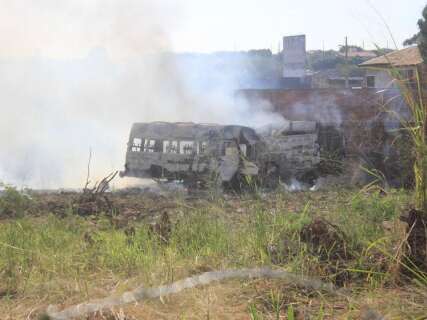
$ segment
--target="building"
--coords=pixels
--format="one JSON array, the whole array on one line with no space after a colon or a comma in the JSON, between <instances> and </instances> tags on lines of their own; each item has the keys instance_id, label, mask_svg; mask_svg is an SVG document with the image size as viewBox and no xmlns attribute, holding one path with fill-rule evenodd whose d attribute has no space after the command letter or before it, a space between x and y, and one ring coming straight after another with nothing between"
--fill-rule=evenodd
<instances>
[{"instance_id":1,"label":"building","mask_svg":"<svg viewBox=\"0 0 427 320\"><path fill-rule=\"evenodd\" d=\"M310 75L306 69L306 35L296 35L294 36L287 36L283 37L283 45L282 58L283 62L282 81L282 86L285 88L305 88L310 87Z\"/></svg>"},{"instance_id":2,"label":"building","mask_svg":"<svg viewBox=\"0 0 427 320\"><path fill-rule=\"evenodd\" d=\"M361 58L366 59L373 58L377 57L377 54L373 51L365 50L350 46L347 51L347 53L343 52L340 52L339 54L344 57L353 58Z\"/></svg>"},{"instance_id":3,"label":"building","mask_svg":"<svg viewBox=\"0 0 427 320\"><path fill-rule=\"evenodd\" d=\"M418 70L420 75L426 75L426 66L419 50L417 46L413 46L401 50L397 50L387 54L369 60L359 64L359 67L364 68L367 70L365 79L367 88L390 88L396 86L390 73L391 72L399 72L401 78L407 81L411 85L416 85L416 74Z\"/></svg>"},{"instance_id":4,"label":"building","mask_svg":"<svg viewBox=\"0 0 427 320\"><path fill-rule=\"evenodd\" d=\"M318 71L313 74L311 84L313 89L325 89L329 88L340 89L346 88L353 89L359 89L365 86L364 83L365 83L364 70L356 70L360 72L355 72L355 70L349 70L346 75L343 71L336 69L327 69L325 70Z\"/></svg>"}]
</instances>

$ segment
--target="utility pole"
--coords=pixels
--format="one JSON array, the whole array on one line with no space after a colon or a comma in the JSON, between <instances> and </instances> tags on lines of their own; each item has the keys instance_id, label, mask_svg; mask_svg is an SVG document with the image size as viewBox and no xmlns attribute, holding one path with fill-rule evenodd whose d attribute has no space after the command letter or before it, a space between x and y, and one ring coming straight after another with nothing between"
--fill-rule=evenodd
<instances>
[{"instance_id":1,"label":"utility pole","mask_svg":"<svg viewBox=\"0 0 427 320\"><path fill-rule=\"evenodd\" d=\"M325 50L324 41L322 41L322 52L323 60L325 57Z\"/></svg>"},{"instance_id":2,"label":"utility pole","mask_svg":"<svg viewBox=\"0 0 427 320\"><path fill-rule=\"evenodd\" d=\"M346 35L345 40L345 87L347 88L349 87L349 83L348 78L349 78L348 61L348 38Z\"/></svg>"}]
</instances>

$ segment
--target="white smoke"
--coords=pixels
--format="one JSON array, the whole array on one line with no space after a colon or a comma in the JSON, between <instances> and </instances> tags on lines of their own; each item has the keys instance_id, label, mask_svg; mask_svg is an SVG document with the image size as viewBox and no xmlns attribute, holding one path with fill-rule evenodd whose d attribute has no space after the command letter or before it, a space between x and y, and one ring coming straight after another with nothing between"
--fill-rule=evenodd
<instances>
[{"instance_id":1,"label":"white smoke","mask_svg":"<svg viewBox=\"0 0 427 320\"><path fill-rule=\"evenodd\" d=\"M240 57L230 64L219 63L222 58L194 60L186 60L172 53L168 30L179 25L179 9L173 1L125 0L76 0L61 2L52 0L37 2L0 0L0 40L8 45L0 57L1 116L0 121L0 181L37 188L80 187L84 183L89 152L92 147L92 180L98 179L110 171L122 169L130 125L134 122L157 121L196 121L259 125L281 119L268 110L256 109L247 105L245 101L234 97L234 90L239 88ZM221 69L233 65L231 69Z\"/></svg>"},{"instance_id":2,"label":"white smoke","mask_svg":"<svg viewBox=\"0 0 427 320\"><path fill-rule=\"evenodd\" d=\"M338 127L342 122L342 112L340 107L338 107L336 101L332 95L327 96L316 94L311 95L309 100L303 103L299 102L294 105L292 109L293 116L299 117L303 119L307 119L321 123L326 124L333 124Z\"/></svg>"}]
</instances>

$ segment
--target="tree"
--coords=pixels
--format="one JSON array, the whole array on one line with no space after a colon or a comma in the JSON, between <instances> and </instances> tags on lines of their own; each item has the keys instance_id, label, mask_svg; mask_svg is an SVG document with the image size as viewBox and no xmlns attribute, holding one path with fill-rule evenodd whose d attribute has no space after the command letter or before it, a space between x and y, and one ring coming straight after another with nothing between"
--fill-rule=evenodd
<instances>
[{"instance_id":1,"label":"tree","mask_svg":"<svg viewBox=\"0 0 427 320\"><path fill-rule=\"evenodd\" d=\"M425 62L427 63L427 5L423 8L422 14L423 18L418 20L418 26L420 31L416 34L410 38L404 41L403 45L410 45L417 44L420 50L422 56Z\"/></svg>"},{"instance_id":2,"label":"tree","mask_svg":"<svg viewBox=\"0 0 427 320\"><path fill-rule=\"evenodd\" d=\"M350 51L361 52L365 50L362 47L354 45L349 45L348 44L347 49L350 53ZM339 49L340 54L341 53L345 53L346 49L346 47L345 45L341 45Z\"/></svg>"}]
</instances>

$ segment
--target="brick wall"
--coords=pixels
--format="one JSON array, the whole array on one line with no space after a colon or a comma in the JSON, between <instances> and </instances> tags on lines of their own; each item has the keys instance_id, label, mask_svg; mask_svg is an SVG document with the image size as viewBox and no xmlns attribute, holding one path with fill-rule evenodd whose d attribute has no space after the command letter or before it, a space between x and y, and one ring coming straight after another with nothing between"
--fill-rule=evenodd
<instances>
[{"instance_id":1,"label":"brick wall","mask_svg":"<svg viewBox=\"0 0 427 320\"><path fill-rule=\"evenodd\" d=\"M390 110L404 117L408 117L408 110L397 90L383 90L365 88L361 89L306 89L284 90L243 90L238 92L237 96L243 96L254 108L258 105L265 105L266 101L271 104L272 109L290 120L308 120L320 122L319 141L323 150L334 152L338 150L347 156L371 168L375 168L383 172L392 185L399 186L407 185L411 178L411 160L406 159L411 152L402 152L402 146L410 146L406 138L399 138L399 145L395 143L397 136L401 131L396 130L401 125L394 114L386 110ZM341 145L344 140L344 149L337 147Z\"/></svg>"},{"instance_id":2,"label":"brick wall","mask_svg":"<svg viewBox=\"0 0 427 320\"><path fill-rule=\"evenodd\" d=\"M332 127L338 130L345 138L346 154L363 152L368 153L373 150L379 151L386 147L396 134L395 129L399 127L399 122L394 113L407 117L408 113L407 108L397 90L378 91L378 89L362 88L364 89L301 89L279 90L241 90L236 94L246 98L252 105L256 105L261 101L270 103L273 110L279 113L289 120L307 120L320 122L322 127ZM326 143L328 138L322 136L322 140ZM391 109L393 112L386 111Z\"/></svg>"},{"instance_id":3,"label":"brick wall","mask_svg":"<svg viewBox=\"0 0 427 320\"><path fill-rule=\"evenodd\" d=\"M375 89L364 88L362 89L304 89L274 90L263 90L251 89L238 91L237 95L245 97L251 104L255 104L260 101L266 101L270 103L273 109L281 114L286 118L290 120L312 120L327 123L333 123L340 124L347 121L370 121L378 119L391 121L395 121L384 108L391 109L403 115L407 114L405 105L397 90L386 90L379 92ZM387 104L390 99L392 101Z\"/></svg>"}]
</instances>

